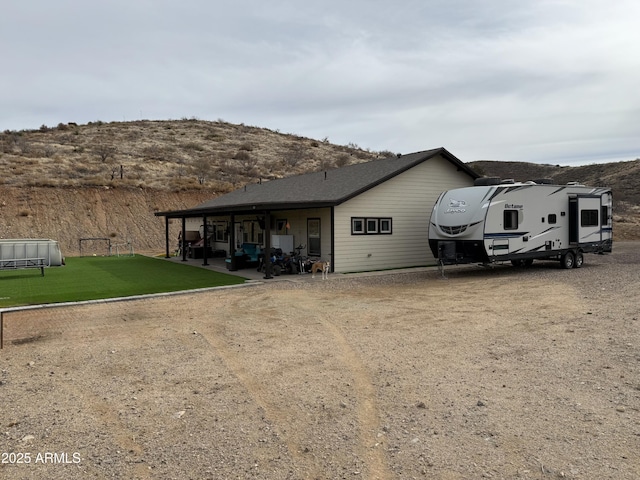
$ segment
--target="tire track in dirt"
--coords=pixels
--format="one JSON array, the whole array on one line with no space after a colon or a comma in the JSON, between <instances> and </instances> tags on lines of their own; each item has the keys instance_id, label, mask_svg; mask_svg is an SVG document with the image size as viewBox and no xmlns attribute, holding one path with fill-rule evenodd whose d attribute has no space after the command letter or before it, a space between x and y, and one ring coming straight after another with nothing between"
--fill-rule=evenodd
<instances>
[{"instance_id":1,"label":"tire track in dirt","mask_svg":"<svg viewBox=\"0 0 640 480\"><path fill-rule=\"evenodd\" d=\"M369 474L367 478L376 479L384 479L391 478L387 465L383 449L377 447L376 436L380 429L379 411L376 400L376 391L368 370L358 354L351 346L339 327L321 315L320 319L324 327L331 333L340 349L340 358L353 375L355 389L358 399L358 410L357 415L360 431L360 441L359 452L361 457L365 459Z\"/></svg>"},{"instance_id":2,"label":"tire track in dirt","mask_svg":"<svg viewBox=\"0 0 640 480\"><path fill-rule=\"evenodd\" d=\"M309 322L318 322L330 335L336 346L337 358L350 373L353 381L356 400L356 415L359 432L359 444L355 447L358 454L369 472L362 477L381 480L394 478L389 469L384 449L379 446L377 435L382 431L380 417L380 411L376 400L377 396L376 388L369 370L359 354L346 337L342 328L321 309L308 307L304 301L296 301L297 308L302 316ZM329 305L332 299L329 297L324 299ZM351 314L344 312L347 316ZM303 299L305 294L301 294Z\"/></svg>"},{"instance_id":3,"label":"tire track in dirt","mask_svg":"<svg viewBox=\"0 0 640 480\"><path fill-rule=\"evenodd\" d=\"M125 426L112 406L94 394L85 390L81 391L74 387L75 394L77 398L82 399L81 404L89 407L96 414L98 421L103 425L102 432L108 432L112 436L115 442L123 451L135 456L138 460L144 458L145 451L142 445L136 442L134 433ZM132 467L129 478L135 478L148 479L153 478L146 462L136 462Z\"/></svg>"},{"instance_id":4,"label":"tire track in dirt","mask_svg":"<svg viewBox=\"0 0 640 480\"><path fill-rule=\"evenodd\" d=\"M313 457L303 454L302 439L291 429L283 430L282 426L289 426L289 413L276 405L274 401L269 401L270 395L263 385L245 366L245 361L225 344L223 327L218 325L211 325L212 333L200 331L200 335L212 348L214 354L218 355L230 371L241 383L253 400L264 412L266 417L272 422L280 437L284 442L291 457L295 468L302 473L302 478L322 478L322 468L312 461Z\"/></svg>"}]
</instances>

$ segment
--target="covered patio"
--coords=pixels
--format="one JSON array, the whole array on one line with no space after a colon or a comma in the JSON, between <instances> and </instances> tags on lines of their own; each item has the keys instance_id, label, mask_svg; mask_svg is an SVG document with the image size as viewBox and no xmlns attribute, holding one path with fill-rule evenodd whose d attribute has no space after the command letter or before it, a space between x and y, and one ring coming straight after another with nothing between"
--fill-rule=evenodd
<instances>
[{"instance_id":1,"label":"covered patio","mask_svg":"<svg viewBox=\"0 0 640 480\"><path fill-rule=\"evenodd\" d=\"M184 258L181 256L170 256L165 259L173 262L182 263L222 273L239 276L245 278L249 281L260 281L265 279L265 271L260 271L254 267L249 267L232 271L228 270L225 258L207 258L206 264L203 258ZM294 274L288 274L284 273L276 276L273 272L270 279L274 280L291 281L297 282L311 280L312 275L308 273ZM319 273L314 280L322 279Z\"/></svg>"}]
</instances>

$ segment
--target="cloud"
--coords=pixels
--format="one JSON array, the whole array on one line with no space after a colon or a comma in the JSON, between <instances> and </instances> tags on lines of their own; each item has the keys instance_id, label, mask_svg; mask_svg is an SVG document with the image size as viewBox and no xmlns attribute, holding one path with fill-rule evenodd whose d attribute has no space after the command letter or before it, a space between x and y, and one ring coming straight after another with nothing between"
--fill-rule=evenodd
<instances>
[{"instance_id":1,"label":"cloud","mask_svg":"<svg viewBox=\"0 0 640 480\"><path fill-rule=\"evenodd\" d=\"M640 4L627 0L611 3L598 0L572 1L402 1L395 4L379 1L303 3L286 1L268 3L248 0L219 5L201 0L180 2L154 1L93 3L70 0L55 2L35 0L7 5L0 23L0 52L7 68L0 78L0 129L34 128L69 121L160 119L191 117L257 125L344 144L352 142L366 148L406 153L442 145L464 160L491 159L562 163L625 160L639 157L640 141L633 130L640 119L640 99L635 93L640 80L640 59L633 50L640 41L640 31L633 22L640 16Z\"/></svg>"}]
</instances>

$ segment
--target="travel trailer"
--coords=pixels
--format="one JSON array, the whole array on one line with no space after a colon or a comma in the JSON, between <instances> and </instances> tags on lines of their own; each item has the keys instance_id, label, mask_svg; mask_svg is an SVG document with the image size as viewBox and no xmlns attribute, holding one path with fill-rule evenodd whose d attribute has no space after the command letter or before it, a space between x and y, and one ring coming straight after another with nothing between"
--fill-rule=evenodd
<instances>
[{"instance_id":1,"label":"travel trailer","mask_svg":"<svg viewBox=\"0 0 640 480\"><path fill-rule=\"evenodd\" d=\"M603 253L612 251L612 191L608 188L589 187L575 183L556 185L547 180L541 180L517 183L512 180L485 177L476 180L475 186L456 189L443 192L434 205L429 224L429 246L440 265L475 263L490 264L509 261L515 266L527 266L537 259L558 259L563 268L580 268L584 261L584 253Z\"/></svg>"}]
</instances>

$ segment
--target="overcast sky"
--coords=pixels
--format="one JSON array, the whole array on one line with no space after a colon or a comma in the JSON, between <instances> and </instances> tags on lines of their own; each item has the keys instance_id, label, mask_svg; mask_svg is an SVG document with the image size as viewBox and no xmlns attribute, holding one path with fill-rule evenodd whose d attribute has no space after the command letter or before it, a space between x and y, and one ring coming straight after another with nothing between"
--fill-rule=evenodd
<instances>
[{"instance_id":1,"label":"overcast sky","mask_svg":"<svg viewBox=\"0 0 640 480\"><path fill-rule=\"evenodd\" d=\"M570 165L637 159L640 155L640 4L639 0L413 0L329 0L314 2L253 0L54 0L1 0L0 17L0 130L32 129L69 122L189 119L221 120L277 130L343 145L350 143L376 151L407 153L443 146L463 161L490 159Z\"/></svg>"}]
</instances>

